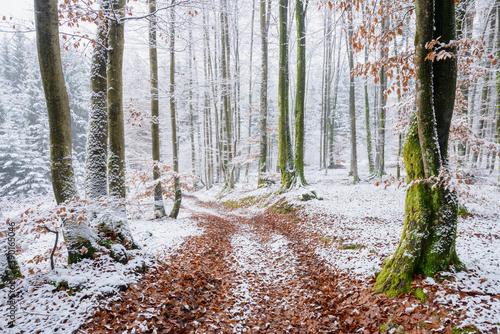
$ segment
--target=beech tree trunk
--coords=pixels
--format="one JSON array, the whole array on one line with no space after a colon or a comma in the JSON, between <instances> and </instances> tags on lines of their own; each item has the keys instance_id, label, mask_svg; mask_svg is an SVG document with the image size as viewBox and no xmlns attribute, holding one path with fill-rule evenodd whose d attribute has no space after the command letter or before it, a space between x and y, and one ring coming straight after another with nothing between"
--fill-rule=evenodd
<instances>
[{"instance_id":1,"label":"beech tree trunk","mask_svg":"<svg viewBox=\"0 0 500 334\"><path fill-rule=\"evenodd\" d=\"M154 193L154 213L156 218L160 218L166 216L163 200L160 169L158 165L160 162L160 141L159 118L159 107L158 84L158 70L157 47L157 24L155 12L156 12L156 0L149 0L149 13L151 14L149 32L149 46L150 68L151 105L151 124L152 146L153 171Z\"/></svg>"},{"instance_id":2,"label":"beech tree trunk","mask_svg":"<svg viewBox=\"0 0 500 334\"><path fill-rule=\"evenodd\" d=\"M267 172L268 169L267 162L268 147L267 142L267 108L268 74L268 34L270 18L270 0L260 0L260 21L261 43L261 78L260 101L260 111L259 130L260 134L259 145L260 148L258 174L258 186L265 182L262 177L262 174Z\"/></svg>"},{"instance_id":3,"label":"beech tree trunk","mask_svg":"<svg viewBox=\"0 0 500 334\"><path fill-rule=\"evenodd\" d=\"M387 88L385 65L382 65L380 71L379 75L380 85L380 91L378 121L378 131L377 152L378 156L376 170L377 175L380 179L385 173L385 144L386 122L386 103L385 92ZM380 56L382 63L387 57L387 53L385 49L385 44L382 40L381 47ZM384 33L388 27L388 19L384 18L381 22L381 32Z\"/></svg>"},{"instance_id":4,"label":"beech tree trunk","mask_svg":"<svg viewBox=\"0 0 500 334\"><path fill-rule=\"evenodd\" d=\"M179 172L177 128L176 117L175 85L175 9L174 4L175 0L172 0L171 5L171 20L169 41L170 55L170 87L169 91L170 95L171 128L172 134L172 143L173 165L173 170L175 174L174 179L174 190L175 192L174 205L169 216L172 218L177 218L180 208L182 199L182 195L178 173Z\"/></svg>"},{"instance_id":5,"label":"beech tree trunk","mask_svg":"<svg viewBox=\"0 0 500 334\"><path fill-rule=\"evenodd\" d=\"M288 117L289 99L289 82L288 59L288 40L287 36L288 18L288 0L280 0L279 7L279 77L278 90L279 128L279 165L282 182L282 188L289 189L293 182L293 174L289 167L288 137L289 123Z\"/></svg>"},{"instance_id":6,"label":"beech tree trunk","mask_svg":"<svg viewBox=\"0 0 500 334\"><path fill-rule=\"evenodd\" d=\"M353 177L353 183L355 184L359 182L358 168L357 163L357 154L356 131L356 125L355 102L355 85L354 78L351 74L354 67L354 51L351 45L353 35L352 14L352 7L350 7L349 12L350 15L348 25L348 39L349 51L348 51L350 75L349 96L349 111L350 117L351 151L350 172Z\"/></svg>"},{"instance_id":7,"label":"beech tree trunk","mask_svg":"<svg viewBox=\"0 0 500 334\"><path fill-rule=\"evenodd\" d=\"M253 53L254 33L255 11L255 0L252 0L252 8L251 25L250 32L251 30L250 43L250 50L249 61L250 65L249 74L249 90L248 94L249 104L248 131L247 136L248 140L247 147L247 155L249 158L251 151L252 122L253 104L252 98L253 80L252 72L253 66ZM245 175L248 183L249 165L247 163L245 170Z\"/></svg>"},{"instance_id":8,"label":"beech tree trunk","mask_svg":"<svg viewBox=\"0 0 500 334\"><path fill-rule=\"evenodd\" d=\"M124 31L123 10L126 0L112 0L113 18L110 22L109 27L109 42L107 72L108 127L109 131L109 156L108 173L109 195L115 198L116 202L112 204L110 209L97 217L102 232L111 237L115 234L118 238L117 241L121 243L128 249L135 248L140 248L134 243L128 222L125 203L123 203L126 197L125 172L125 144L124 129L122 75L123 61Z\"/></svg>"},{"instance_id":9,"label":"beech tree trunk","mask_svg":"<svg viewBox=\"0 0 500 334\"><path fill-rule=\"evenodd\" d=\"M451 265L457 270L463 269L455 250L457 211L457 194L446 189L444 177L440 176L441 169L447 167L446 159L447 143L455 96L456 78L456 57L434 62L425 59L429 51L425 47L426 43L440 36L442 42L447 43L455 38L455 0L416 0L416 71L417 109L405 141L404 156L408 181L420 181L410 184L406 194L404 230L398 247L394 255L390 258L377 278L375 288L377 292L385 292L389 296L396 296L411 289L411 282L415 274L422 274L430 278L440 271L449 270Z\"/></svg>"},{"instance_id":10,"label":"beech tree trunk","mask_svg":"<svg viewBox=\"0 0 500 334\"><path fill-rule=\"evenodd\" d=\"M52 184L57 203L61 204L76 197L77 193L72 162L71 123L70 106L63 73L60 51L57 0L36 0L34 4L35 10L35 20L37 47L42 82L45 95L49 121L50 137L50 151ZM63 235L68 251L68 263L75 263L84 258L92 258L99 249L98 238L86 222L80 223L69 220L63 220L62 227Z\"/></svg>"},{"instance_id":11,"label":"beech tree trunk","mask_svg":"<svg viewBox=\"0 0 500 334\"><path fill-rule=\"evenodd\" d=\"M297 36L297 76L296 93L295 116L295 157L294 161L295 177L300 184L301 185L307 185L304 172L304 157L305 117L305 99L306 77L306 36L305 19L307 7L307 0L296 0L296 14Z\"/></svg>"},{"instance_id":12,"label":"beech tree trunk","mask_svg":"<svg viewBox=\"0 0 500 334\"><path fill-rule=\"evenodd\" d=\"M369 170L370 175L373 175L375 171L372 154L372 143L370 125L370 111L369 104L368 87L366 79L364 85L364 91L365 113L365 122L367 138L367 151ZM366 46L365 48L365 64L368 60L368 51Z\"/></svg>"},{"instance_id":13,"label":"beech tree trunk","mask_svg":"<svg viewBox=\"0 0 500 334\"><path fill-rule=\"evenodd\" d=\"M92 58L90 80L91 96L89 122L87 138L86 177L85 187L87 196L92 199L107 196L108 129L107 110L107 37L109 24L107 20L102 20L99 24L96 39L96 44ZM109 2L104 0L100 6L101 13L109 11Z\"/></svg>"}]
</instances>

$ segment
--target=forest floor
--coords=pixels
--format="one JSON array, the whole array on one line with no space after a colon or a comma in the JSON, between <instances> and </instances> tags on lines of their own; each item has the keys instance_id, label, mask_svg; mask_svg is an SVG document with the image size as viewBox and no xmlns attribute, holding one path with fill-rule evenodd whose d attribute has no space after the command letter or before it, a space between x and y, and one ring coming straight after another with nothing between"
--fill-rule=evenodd
<instances>
[{"instance_id":1,"label":"forest floor","mask_svg":"<svg viewBox=\"0 0 500 334\"><path fill-rule=\"evenodd\" d=\"M414 286L422 288L430 299L423 304L412 292L391 299L372 293L374 278L383 265L383 260L393 253L401 235L404 213L404 189L396 183L383 182L377 186L368 182L354 186L338 176L342 171L333 171L332 176L314 175L308 180L313 186L279 195L274 187L258 189L247 184L221 198L219 189L193 192L183 198L183 210L179 220L145 221L139 210L131 213L139 220L130 221L134 236L143 247L126 266L103 260L83 263L69 267L64 265L64 249L60 249L59 270L47 273L46 260L36 264L30 262L34 252L50 245L52 239L42 236L39 241L31 240L18 257L23 271L35 272L21 280L19 287L21 291L20 312L14 333L260 333L380 333L467 333L471 332L496 333L500 332L500 229L498 216L500 199L498 187L487 180L475 180L460 197L468 212L460 217L456 251L469 270L461 273L442 273L439 278L415 279ZM81 286L82 281L88 282L80 292L69 288L58 291L47 281L64 281ZM314 189L323 200L300 201ZM0 292L0 310L3 315L4 295ZM147 270L141 274L137 270L145 263ZM9 330L0 318L0 329Z\"/></svg>"}]
</instances>

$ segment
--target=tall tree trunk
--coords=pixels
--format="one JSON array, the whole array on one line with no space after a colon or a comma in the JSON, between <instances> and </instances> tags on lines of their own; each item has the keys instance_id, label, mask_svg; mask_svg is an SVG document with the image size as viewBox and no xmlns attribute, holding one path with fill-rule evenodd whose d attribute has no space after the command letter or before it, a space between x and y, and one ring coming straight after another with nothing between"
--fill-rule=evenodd
<instances>
[{"instance_id":1,"label":"tall tree trunk","mask_svg":"<svg viewBox=\"0 0 500 334\"><path fill-rule=\"evenodd\" d=\"M289 87L288 58L288 40L287 36L288 6L288 0L280 0L279 7L279 82L278 86L279 130L279 164L283 188L288 189L291 185L293 181L293 175L291 170L289 170L289 166L288 137L288 115L289 95L288 97Z\"/></svg>"},{"instance_id":2,"label":"tall tree trunk","mask_svg":"<svg viewBox=\"0 0 500 334\"><path fill-rule=\"evenodd\" d=\"M87 196L92 199L107 196L107 169L108 131L107 108L107 42L108 24L107 20L102 20L99 24L96 39L95 47L92 58L90 81L91 96L89 122L87 137L86 178L85 187ZM109 10L109 2L106 0L100 6L100 12L106 12Z\"/></svg>"},{"instance_id":3,"label":"tall tree trunk","mask_svg":"<svg viewBox=\"0 0 500 334\"><path fill-rule=\"evenodd\" d=\"M375 289L379 292L385 292L390 296L396 296L411 289L411 281L416 273L431 277L440 271L448 270L452 264L457 269L463 268L455 251L457 208L456 193L447 190L443 180L438 176L442 168L446 168L447 141L454 103L456 82L456 57L434 62L425 59L429 51L424 47L427 43L440 36L442 42L447 43L455 38L455 29L454 0L416 0L416 81L417 111L405 140L405 163L409 181L420 181L409 186L406 196L405 224L401 240L395 254L391 257L378 277Z\"/></svg>"},{"instance_id":4,"label":"tall tree trunk","mask_svg":"<svg viewBox=\"0 0 500 334\"><path fill-rule=\"evenodd\" d=\"M123 16L123 8L125 4L126 0L112 0L112 7L115 18L110 21L109 34L109 43L107 75L109 137L109 194L120 199L125 199L126 195L125 180L125 147L124 130L122 77L124 38L124 22L120 21Z\"/></svg>"},{"instance_id":5,"label":"tall tree trunk","mask_svg":"<svg viewBox=\"0 0 500 334\"><path fill-rule=\"evenodd\" d=\"M49 122L50 136L50 152L52 183L55 197L58 205L77 196L77 190L75 182L72 161L71 124L70 106L63 73L60 51L57 0L36 0L34 4L35 10L35 24L38 56L43 87L45 94ZM68 263L74 263L84 258L93 258L99 247L97 243L98 237L90 228L86 222L80 223L65 219L62 225L63 234L68 252Z\"/></svg>"},{"instance_id":6,"label":"tall tree trunk","mask_svg":"<svg viewBox=\"0 0 500 334\"><path fill-rule=\"evenodd\" d=\"M367 138L367 154L368 158L369 170L370 175L373 175L375 171L374 166L372 154L372 143L370 125L370 113L369 104L368 87L366 79L364 85L364 91L365 113L365 122ZM368 48L366 45L365 50L365 63L369 62L368 61ZM364 12L363 10L363 15L365 15Z\"/></svg>"},{"instance_id":7,"label":"tall tree trunk","mask_svg":"<svg viewBox=\"0 0 500 334\"><path fill-rule=\"evenodd\" d=\"M179 177L178 175L179 171L178 142L177 135L176 112L175 82L175 9L174 4L175 0L172 0L171 5L172 5L170 15L171 20L170 25L169 47L170 49L170 86L169 90L170 96L171 128L172 134L172 143L173 165L173 170L175 174L174 179L174 193L175 191L174 205L169 216L172 218L177 218L180 208L182 199L182 195Z\"/></svg>"},{"instance_id":8,"label":"tall tree trunk","mask_svg":"<svg viewBox=\"0 0 500 334\"><path fill-rule=\"evenodd\" d=\"M250 52L249 61L250 65L249 72L249 85L248 100L249 98L248 107L249 111L248 124L248 131L247 135L248 139L247 148L247 154L249 158L251 151L252 124L253 103L252 100L253 78L252 74L253 64L253 54L254 32L255 10L255 0L252 0L252 8L251 25L250 32L251 30L250 43ZM249 164L247 164L245 170L245 176L248 182Z\"/></svg>"},{"instance_id":9,"label":"tall tree trunk","mask_svg":"<svg viewBox=\"0 0 500 334\"><path fill-rule=\"evenodd\" d=\"M232 118L230 78L230 67L229 40L229 32L227 10L227 4L226 0L221 0L222 9L221 12L221 64L222 86L222 94L224 113L223 112L226 138L225 139L225 156L226 160L224 164L224 171L226 176L225 185L226 189L234 189L234 167L232 162L233 158L233 137Z\"/></svg>"},{"instance_id":10,"label":"tall tree trunk","mask_svg":"<svg viewBox=\"0 0 500 334\"><path fill-rule=\"evenodd\" d=\"M296 93L295 116L295 157L294 162L295 178L300 181L300 185L306 185L304 170L304 156L305 120L305 99L306 77L306 35L305 18L308 4L308 0L296 0L296 14L297 36L297 76Z\"/></svg>"},{"instance_id":11,"label":"tall tree trunk","mask_svg":"<svg viewBox=\"0 0 500 334\"><path fill-rule=\"evenodd\" d=\"M193 50L192 43L193 45L192 26L192 16L189 16L188 28L189 32L188 52L189 56L188 64L189 86L189 120L190 132L191 154L191 165L192 163L191 171L194 176L196 173L196 161L195 138L195 126L193 102Z\"/></svg>"},{"instance_id":12,"label":"tall tree trunk","mask_svg":"<svg viewBox=\"0 0 500 334\"><path fill-rule=\"evenodd\" d=\"M457 11L457 39L460 40L464 38L470 38L472 35L472 29L474 16L470 8L474 3L470 0L464 0L456 7ZM468 148L466 140L462 140L458 145L458 155L459 157L458 162L459 166L463 166L465 164L467 155L466 155ZM465 103L465 107L460 111L466 118L469 113L468 106L470 97L469 88L469 84L461 86L461 90L462 90ZM469 57L471 53L466 52L464 56ZM471 76L468 74L463 75L468 78Z\"/></svg>"},{"instance_id":13,"label":"tall tree trunk","mask_svg":"<svg viewBox=\"0 0 500 334\"><path fill-rule=\"evenodd\" d=\"M377 175L380 179L385 173L385 144L386 122L386 100L385 96L387 87L385 66L382 64L380 71L379 77L380 83L379 113L378 114L379 117L378 121L379 125L378 128L378 134L377 149L379 157L377 166ZM385 49L385 44L382 40L381 46L380 57L381 57L380 61L383 63L387 57L387 53ZM388 19L384 18L381 22L381 29L382 35L387 30L388 26Z\"/></svg>"},{"instance_id":14,"label":"tall tree trunk","mask_svg":"<svg viewBox=\"0 0 500 334\"><path fill-rule=\"evenodd\" d=\"M109 195L113 197L117 200L112 206L109 211L98 217L100 223L101 231L107 235L114 235L119 236L117 240L127 248L138 248L138 245L134 243L129 225L127 219L126 207L124 201L126 197L125 172L125 146L124 127L123 104L123 89L122 75L123 63L124 31L123 10L126 0L112 0L113 18L110 22L109 27L109 44L107 70L107 84L109 147L108 182L109 188Z\"/></svg>"},{"instance_id":15,"label":"tall tree trunk","mask_svg":"<svg viewBox=\"0 0 500 334\"><path fill-rule=\"evenodd\" d=\"M150 19L149 42L150 72L151 98L151 124L152 146L153 171L154 193L154 211L156 219L166 216L166 214L163 202L161 179L160 169L158 165L160 162L160 142L159 119L158 73L157 46L157 24L155 12L156 12L156 0L149 0L149 12L151 15Z\"/></svg>"},{"instance_id":16,"label":"tall tree trunk","mask_svg":"<svg viewBox=\"0 0 500 334\"><path fill-rule=\"evenodd\" d=\"M486 134L486 130L488 126L488 120L487 122L488 115L490 95L490 83L492 78L491 67L491 62L487 61L485 65L487 73L484 78L484 82L482 90L481 102L479 114L479 130L478 137L481 139L485 139ZM489 17L489 27L488 38L486 48L486 53L489 54L493 51L494 45L495 26L496 20L496 10L493 10ZM479 168L481 167L482 157L485 149L480 147L478 154L474 155L473 161L474 167Z\"/></svg>"},{"instance_id":17,"label":"tall tree trunk","mask_svg":"<svg viewBox=\"0 0 500 334\"><path fill-rule=\"evenodd\" d=\"M260 135L259 144L260 148L258 174L258 185L264 184L263 176L262 174L267 172L268 168L266 160L267 156L267 102L268 80L268 35L270 16L270 0L260 0L260 21L261 43L261 78L260 101L260 112L259 129Z\"/></svg>"},{"instance_id":18,"label":"tall tree trunk","mask_svg":"<svg viewBox=\"0 0 500 334\"><path fill-rule=\"evenodd\" d=\"M351 152L350 171L353 177L353 183L355 184L359 182L357 159L356 129L355 97L355 87L354 76L351 74L354 67L354 51L351 44L353 36L353 26L352 7L350 7L349 12L350 15L348 25L348 39L349 51L348 51L350 75L349 96L350 129L351 137Z\"/></svg>"},{"instance_id":19,"label":"tall tree trunk","mask_svg":"<svg viewBox=\"0 0 500 334\"><path fill-rule=\"evenodd\" d=\"M238 7L238 0L233 0L234 6L233 8L235 13L233 21L234 41L235 48L234 53L234 65L235 69L233 79L235 83L234 86L234 107L235 113L234 128L234 132L233 157L236 157L238 154L237 150L241 142L241 110L240 106L241 96L241 79L239 43L240 38L239 35L239 23L237 11ZM241 169L239 166L234 169L234 176L235 182L239 182ZM230 55L229 44L227 45L228 49L227 54Z\"/></svg>"},{"instance_id":20,"label":"tall tree trunk","mask_svg":"<svg viewBox=\"0 0 500 334\"><path fill-rule=\"evenodd\" d=\"M209 86L207 84L204 89L204 115L205 137L205 156L207 169L206 172L206 188L210 189L214 181L213 176L213 165L214 151L212 139L213 134L212 131L212 120L210 106L210 95L211 91ZM204 73L205 81L208 82L210 78L210 67L211 67L209 51L209 35L205 10L203 10L204 37Z\"/></svg>"}]
</instances>

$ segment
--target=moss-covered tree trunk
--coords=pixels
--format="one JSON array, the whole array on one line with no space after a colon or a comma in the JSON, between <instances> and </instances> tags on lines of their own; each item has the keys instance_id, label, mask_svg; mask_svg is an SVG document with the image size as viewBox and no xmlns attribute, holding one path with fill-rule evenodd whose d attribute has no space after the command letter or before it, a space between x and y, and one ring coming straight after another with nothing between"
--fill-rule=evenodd
<instances>
[{"instance_id":1,"label":"moss-covered tree trunk","mask_svg":"<svg viewBox=\"0 0 500 334\"><path fill-rule=\"evenodd\" d=\"M173 170L175 174L174 179L174 190L175 192L174 205L169 216L176 219L179 213L182 200L182 195L179 177L178 175L179 169L178 144L177 132L176 113L175 88L175 13L174 0L172 0L171 5L172 5L170 15L171 20L170 25L169 43L170 53L170 87L169 91L170 95L170 104L171 122L172 140Z\"/></svg>"},{"instance_id":2,"label":"moss-covered tree trunk","mask_svg":"<svg viewBox=\"0 0 500 334\"><path fill-rule=\"evenodd\" d=\"M386 292L390 297L411 290L411 282L416 273L431 277L440 271L449 270L453 264L456 270L462 267L455 250L457 210L457 195L447 189L439 173L446 167L446 155L442 158L441 153L446 154L448 137L456 85L456 58L449 58L436 67L439 62L434 63L425 59L429 51L425 48L425 44L442 35L441 41L447 43L454 38L455 30L454 0L416 0L416 70L417 110L405 140L404 157L409 184L406 195L405 212L405 225L399 245L394 255L390 258L377 278L375 288L377 292ZM442 92L447 95L439 96Z\"/></svg>"},{"instance_id":3,"label":"moss-covered tree trunk","mask_svg":"<svg viewBox=\"0 0 500 334\"><path fill-rule=\"evenodd\" d=\"M149 46L150 68L151 103L151 124L152 146L153 171L154 193L154 211L156 219L166 216L163 200L160 169L158 165L160 162L160 141L159 118L159 107L158 84L158 70L157 47L157 19L155 14L156 10L156 0L149 0L149 13L151 13L149 31Z\"/></svg>"},{"instance_id":4,"label":"moss-covered tree trunk","mask_svg":"<svg viewBox=\"0 0 500 334\"><path fill-rule=\"evenodd\" d=\"M307 2L303 0L296 0L296 14L297 36L297 74L296 93L295 116L295 155L294 162L295 176L300 185L306 185L304 170L304 157L305 117L305 99L306 77L306 36L305 19L307 7Z\"/></svg>"},{"instance_id":5,"label":"moss-covered tree trunk","mask_svg":"<svg viewBox=\"0 0 500 334\"><path fill-rule=\"evenodd\" d=\"M260 100L260 111L259 130L260 134L259 145L260 148L258 174L258 186L264 183L262 176L262 174L268 171L267 162L267 117L268 70L268 36L270 13L270 0L260 0L260 21L261 43L261 77Z\"/></svg>"},{"instance_id":6,"label":"moss-covered tree trunk","mask_svg":"<svg viewBox=\"0 0 500 334\"><path fill-rule=\"evenodd\" d=\"M63 73L60 51L58 21L58 13L57 0L35 0L35 19L37 48L41 75L46 101L49 121L50 137L50 150L52 183L55 197L58 205L76 197L77 193L72 163L71 123L70 106ZM100 248L97 244L97 236L86 223L80 223L69 220L64 220L62 225L63 229L63 234L68 251L68 263L74 263L83 258L93 258L95 253Z\"/></svg>"},{"instance_id":7,"label":"moss-covered tree trunk","mask_svg":"<svg viewBox=\"0 0 500 334\"><path fill-rule=\"evenodd\" d=\"M125 142L124 129L122 76L123 62L124 34L125 23L123 10L126 0L113 0L111 8L113 12L109 25L107 75L108 124L109 140L108 182L109 190L109 195L116 199L115 203L112 203L108 209L97 217L102 231L106 236L111 237L122 244L127 248L138 248L133 239L127 218L126 207L124 202L126 197L125 170Z\"/></svg>"},{"instance_id":8,"label":"moss-covered tree trunk","mask_svg":"<svg viewBox=\"0 0 500 334\"><path fill-rule=\"evenodd\" d=\"M104 19L99 23L96 38L96 42L92 58L90 81L91 94L89 122L87 138L86 175L85 185L86 195L90 198L95 199L101 197L107 196L108 190L107 186L108 132L107 107L107 76L106 72L107 62L107 45L108 21ZM100 11L106 15L109 9L109 1L103 1L100 6Z\"/></svg>"},{"instance_id":9,"label":"moss-covered tree trunk","mask_svg":"<svg viewBox=\"0 0 500 334\"><path fill-rule=\"evenodd\" d=\"M279 71L278 94L278 103L279 115L278 119L279 127L279 166L281 174L282 184L282 188L289 189L293 181L293 174L289 167L288 137L288 127L289 87L288 52L288 40L287 36L288 20L288 0L280 0L279 7Z\"/></svg>"}]
</instances>

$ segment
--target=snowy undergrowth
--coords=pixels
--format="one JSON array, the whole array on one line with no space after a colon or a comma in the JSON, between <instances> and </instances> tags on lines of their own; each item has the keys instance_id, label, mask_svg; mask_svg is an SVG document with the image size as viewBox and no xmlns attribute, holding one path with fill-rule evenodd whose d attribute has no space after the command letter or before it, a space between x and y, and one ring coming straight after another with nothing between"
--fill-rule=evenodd
<instances>
[{"instance_id":1,"label":"snowy undergrowth","mask_svg":"<svg viewBox=\"0 0 500 334\"><path fill-rule=\"evenodd\" d=\"M56 253L55 262L56 269L52 272L46 255L54 246L54 234L25 234L17 236L18 252L17 256L24 277L15 281L19 297L17 304L18 308L15 328L7 328L7 320L4 316L0 318L0 332L5 333L69 333L79 328L101 300L117 293L121 290L139 280L144 266L155 266L158 260L168 262L168 257L180 247L186 237L199 234L203 231L191 220L189 212L183 212L177 220L170 219L156 220L131 220L130 225L134 239L143 249L130 251L131 260L125 265L116 262L106 255L99 256L98 261L85 260L71 266L67 265L67 252L60 235L59 241L60 247ZM7 287L0 291L0 314L7 314ZM25 208L13 208L3 213L12 216L19 215ZM53 203L47 201L46 206L50 207ZM63 288L57 292L56 285ZM20 231L25 229L21 226Z\"/></svg>"}]
</instances>

